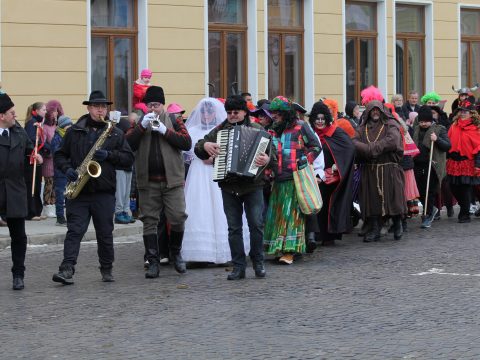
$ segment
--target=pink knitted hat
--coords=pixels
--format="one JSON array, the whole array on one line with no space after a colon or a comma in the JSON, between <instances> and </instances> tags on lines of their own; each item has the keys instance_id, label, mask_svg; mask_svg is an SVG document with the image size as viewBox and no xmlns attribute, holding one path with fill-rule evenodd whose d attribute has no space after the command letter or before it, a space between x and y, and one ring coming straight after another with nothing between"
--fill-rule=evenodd
<instances>
[{"instance_id":1,"label":"pink knitted hat","mask_svg":"<svg viewBox=\"0 0 480 360\"><path fill-rule=\"evenodd\" d=\"M140 76L142 77L151 78L152 76L152 71L149 69L143 69L141 72Z\"/></svg>"},{"instance_id":2,"label":"pink knitted hat","mask_svg":"<svg viewBox=\"0 0 480 360\"><path fill-rule=\"evenodd\" d=\"M172 114L181 113L181 114L185 113L185 110L177 103L172 103L167 106L167 112Z\"/></svg>"}]
</instances>

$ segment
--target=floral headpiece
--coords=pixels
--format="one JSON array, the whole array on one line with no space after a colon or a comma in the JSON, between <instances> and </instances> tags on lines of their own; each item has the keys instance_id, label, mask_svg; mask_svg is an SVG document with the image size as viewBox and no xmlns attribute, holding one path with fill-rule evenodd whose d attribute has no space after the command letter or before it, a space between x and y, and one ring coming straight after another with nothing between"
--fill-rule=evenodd
<instances>
[{"instance_id":1,"label":"floral headpiece","mask_svg":"<svg viewBox=\"0 0 480 360\"><path fill-rule=\"evenodd\" d=\"M270 111L290 111L292 108L292 104L288 99L283 96L276 96L272 101L270 105Z\"/></svg>"}]
</instances>

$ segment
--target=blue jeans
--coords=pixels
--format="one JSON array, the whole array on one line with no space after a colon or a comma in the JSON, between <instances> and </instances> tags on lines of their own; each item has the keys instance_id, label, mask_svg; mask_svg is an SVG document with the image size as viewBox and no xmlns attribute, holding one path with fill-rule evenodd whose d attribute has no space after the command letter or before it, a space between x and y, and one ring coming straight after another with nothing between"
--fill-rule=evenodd
<instances>
[{"instance_id":1,"label":"blue jeans","mask_svg":"<svg viewBox=\"0 0 480 360\"><path fill-rule=\"evenodd\" d=\"M60 217L65 217L64 212L65 205L65 201L64 192L66 187L67 181L66 177L62 176L57 177L56 175L54 178L55 195L56 199L55 205L56 207L56 214L57 218Z\"/></svg>"},{"instance_id":2,"label":"blue jeans","mask_svg":"<svg viewBox=\"0 0 480 360\"><path fill-rule=\"evenodd\" d=\"M263 262L264 258L263 245L263 229L264 225L262 213L264 205L263 194L263 188L257 190L240 196L222 190L223 205L227 220L228 228L228 239L231 252L232 262L236 268L246 269L246 256L244 248L243 235L243 223L242 218L244 208L250 232L250 257L253 263L259 262Z\"/></svg>"}]
</instances>

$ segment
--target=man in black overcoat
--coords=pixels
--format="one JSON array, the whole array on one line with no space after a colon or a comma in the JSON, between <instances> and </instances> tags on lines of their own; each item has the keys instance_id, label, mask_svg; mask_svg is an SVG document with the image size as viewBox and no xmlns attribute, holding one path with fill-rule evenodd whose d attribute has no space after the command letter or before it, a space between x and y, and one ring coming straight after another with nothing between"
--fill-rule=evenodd
<instances>
[{"instance_id":1,"label":"man in black overcoat","mask_svg":"<svg viewBox=\"0 0 480 360\"><path fill-rule=\"evenodd\" d=\"M13 265L11 270L13 277L13 290L22 290L24 287L25 257L27 245L27 237L25 231L25 218L27 215L27 190L24 179L24 166L33 150L33 144L28 137L25 131L16 121L16 116L14 104L8 95L4 93L0 93L0 213L5 215L11 239L11 249ZM43 161L41 155L37 154L35 157L40 164Z\"/></svg>"}]
</instances>

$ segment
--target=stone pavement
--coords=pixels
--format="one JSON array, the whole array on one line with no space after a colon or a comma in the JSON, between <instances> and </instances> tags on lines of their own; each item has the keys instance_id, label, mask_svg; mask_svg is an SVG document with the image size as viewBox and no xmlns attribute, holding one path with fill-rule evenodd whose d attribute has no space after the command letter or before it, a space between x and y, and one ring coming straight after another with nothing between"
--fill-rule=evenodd
<instances>
[{"instance_id":1,"label":"stone pavement","mask_svg":"<svg viewBox=\"0 0 480 360\"><path fill-rule=\"evenodd\" d=\"M400 241L394 242L391 235L377 243L365 244L353 233L333 247L322 248L311 256L306 256L289 267L267 262L267 279L255 279L249 267L245 281L227 282L225 268L217 267L191 270L184 276L176 274L172 268L162 266L160 278L151 280L144 279L142 264L143 247L139 235L117 238L115 268L116 283L101 283L94 241L83 243L73 286L62 286L52 282L51 277L62 259L62 247L58 245L29 247L27 258L26 289L20 292L11 291L10 258L9 250L0 251L0 319L1 359L387 359L480 359L480 277L479 242L480 219L473 219L471 224L459 224L442 214L442 220L436 221L431 229L420 230L418 218L410 222L411 231Z\"/></svg>"}]
</instances>

